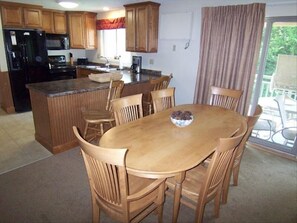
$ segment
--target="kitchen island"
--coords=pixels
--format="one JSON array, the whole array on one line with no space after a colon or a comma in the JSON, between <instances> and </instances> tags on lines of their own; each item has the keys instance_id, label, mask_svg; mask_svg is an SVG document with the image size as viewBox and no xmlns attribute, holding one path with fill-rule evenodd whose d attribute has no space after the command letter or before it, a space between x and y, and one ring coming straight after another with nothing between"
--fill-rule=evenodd
<instances>
[{"instance_id":1,"label":"kitchen island","mask_svg":"<svg viewBox=\"0 0 297 223\"><path fill-rule=\"evenodd\" d=\"M72 131L72 126L77 126L82 132L85 125L81 112L82 108L91 109L105 109L109 85L109 83L100 83L92 81L88 78L79 78L77 79L72 79L38 83L28 84L27 87L29 89L35 130L35 139L51 152L54 154L76 147L78 143ZM122 94L122 96L126 96L141 93L146 93L150 91L149 79L153 79L159 77L154 74L133 74L128 71L122 71L121 74L123 75L122 79L125 83Z\"/></svg>"}]
</instances>

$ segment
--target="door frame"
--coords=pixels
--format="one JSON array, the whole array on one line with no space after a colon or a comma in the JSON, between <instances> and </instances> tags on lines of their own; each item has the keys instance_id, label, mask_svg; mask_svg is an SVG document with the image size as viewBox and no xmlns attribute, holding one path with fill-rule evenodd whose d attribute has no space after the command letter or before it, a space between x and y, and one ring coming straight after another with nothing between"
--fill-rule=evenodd
<instances>
[{"instance_id":1,"label":"door frame","mask_svg":"<svg viewBox=\"0 0 297 223\"><path fill-rule=\"evenodd\" d=\"M261 91L262 82L265 70L266 64L266 60L268 52L271 35L273 24L275 22L297 22L297 16L283 16L279 17L267 17L265 21L265 26L263 32L263 37L262 48L260 54L259 61L259 65L255 81L253 96L251 102L251 110L253 111L258 103L258 101ZM293 147L289 149L284 145L279 144L271 142L251 136L249 139L249 141L258 145L260 145L278 152L283 152L287 154L293 155L297 158L297 140L295 140Z\"/></svg>"}]
</instances>

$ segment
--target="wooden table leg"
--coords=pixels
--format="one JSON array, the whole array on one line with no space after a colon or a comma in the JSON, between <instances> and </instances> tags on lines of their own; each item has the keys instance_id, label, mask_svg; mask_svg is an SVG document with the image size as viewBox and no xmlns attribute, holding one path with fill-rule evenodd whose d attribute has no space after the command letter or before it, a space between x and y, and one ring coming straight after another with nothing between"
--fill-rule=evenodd
<instances>
[{"instance_id":1,"label":"wooden table leg","mask_svg":"<svg viewBox=\"0 0 297 223\"><path fill-rule=\"evenodd\" d=\"M175 184L174 195L173 212L173 217L172 222L175 223L177 222L179 210L180 204L180 200L182 187L182 183L185 178L185 172L181 172L181 173L175 176Z\"/></svg>"}]
</instances>

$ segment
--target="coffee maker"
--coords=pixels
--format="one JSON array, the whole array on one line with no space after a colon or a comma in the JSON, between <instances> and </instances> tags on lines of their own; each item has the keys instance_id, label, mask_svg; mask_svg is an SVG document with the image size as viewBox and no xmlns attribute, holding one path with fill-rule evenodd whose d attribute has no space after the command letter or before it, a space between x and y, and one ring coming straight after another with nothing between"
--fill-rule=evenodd
<instances>
[{"instance_id":1,"label":"coffee maker","mask_svg":"<svg viewBox=\"0 0 297 223\"><path fill-rule=\"evenodd\" d=\"M139 73L141 72L142 64L142 57L140 56L132 56L132 64L131 69L133 73Z\"/></svg>"}]
</instances>

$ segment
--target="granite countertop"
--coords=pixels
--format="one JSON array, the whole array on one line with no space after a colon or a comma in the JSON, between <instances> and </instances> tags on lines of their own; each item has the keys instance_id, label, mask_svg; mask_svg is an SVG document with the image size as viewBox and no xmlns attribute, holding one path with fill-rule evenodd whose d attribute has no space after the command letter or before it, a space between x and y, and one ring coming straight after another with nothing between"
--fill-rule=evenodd
<instances>
[{"instance_id":1,"label":"granite countertop","mask_svg":"<svg viewBox=\"0 0 297 223\"><path fill-rule=\"evenodd\" d=\"M86 77L86 78L71 79L46 82L35 83L27 84L26 86L29 90L33 90L38 91L50 97L64 96L67 95L80 93L93 91L103 89L109 88L109 82L103 83L95 82ZM129 71L112 71L111 73L119 72L123 75L122 79L126 85L135 84L146 82L150 79L154 79L161 75L151 74L145 73L135 74Z\"/></svg>"}]
</instances>

